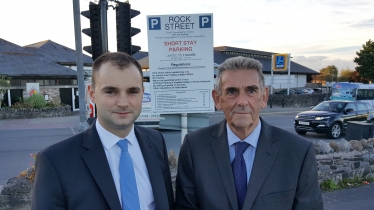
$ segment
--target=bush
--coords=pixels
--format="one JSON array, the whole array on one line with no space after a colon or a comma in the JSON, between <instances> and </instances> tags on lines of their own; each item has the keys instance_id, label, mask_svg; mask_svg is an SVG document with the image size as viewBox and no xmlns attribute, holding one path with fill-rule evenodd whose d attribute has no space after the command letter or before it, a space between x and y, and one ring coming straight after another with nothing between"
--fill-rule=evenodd
<instances>
[{"instance_id":1,"label":"bush","mask_svg":"<svg viewBox=\"0 0 374 210\"><path fill-rule=\"evenodd\" d=\"M46 103L46 108L51 108L60 106L60 104L59 103L55 103L52 101L50 101Z\"/></svg>"},{"instance_id":2,"label":"bush","mask_svg":"<svg viewBox=\"0 0 374 210\"><path fill-rule=\"evenodd\" d=\"M25 98L25 103L27 104L31 104L31 107L34 108L42 108L46 106L46 102L44 96L39 94L34 94L32 95L26 99Z\"/></svg>"}]
</instances>

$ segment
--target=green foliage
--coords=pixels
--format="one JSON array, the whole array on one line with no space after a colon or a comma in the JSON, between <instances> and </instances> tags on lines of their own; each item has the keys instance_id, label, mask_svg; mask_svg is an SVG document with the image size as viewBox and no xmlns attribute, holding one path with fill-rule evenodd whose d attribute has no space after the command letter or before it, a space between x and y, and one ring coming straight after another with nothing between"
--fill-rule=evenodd
<instances>
[{"instance_id":1,"label":"green foliage","mask_svg":"<svg viewBox=\"0 0 374 210\"><path fill-rule=\"evenodd\" d=\"M321 189L326 191L335 190L339 188L337 184L331 179L328 179L326 180L320 184Z\"/></svg>"},{"instance_id":2,"label":"green foliage","mask_svg":"<svg viewBox=\"0 0 374 210\"><path fill-rule=\"evenodd\" d=\"M319 75L314 77L314 80L321 81L330 81L328 82L336 81L337 79L338 73L338 69L334 65L330 65L326 67L321 69Z\"/></svg>"},{"instance_id":3,"label":"green foliage","mask_svg":"<svg viewBox=\"0 0 374 210\"><path fill-rule=\"evenodd\" d=\"M12 104L11 108L16 108L14 109L23 108L32 108L32 103L31 105L30 101L27 101L19 97L18 100L19 102L14 103L16 104Z\"/></svg>"},{"instance_id":4,"label":"green foliage","mask_svg":"<svg viewBox=\"0 0 374 210\"><path fill-rule=\"evenodd\" d=\"M10 83L11 77L5 76L7 75L1 75L0 73L0 106L1 108L1 104L3 100L3 96L8 89L11 85Z\"/></svg>"},{"instance_id":5,"label":"green foliage","mask_svg":"<svg viewBox=\"0 0 374 210\"><path fill-rule=\"evenodd\" d=\"M344 179L337 183L335 183L332 179L328 179L321 183L320 186L321 190L326 191L330 191L339 189L343 189L347 188L356 187L367 185L372 182L374 182L374 176L369 176L361 178L362 177L356 176L354 178Z\"/></svg>"},{"instance_id":6,"label":"green foliage","mask_svg":"<svg viewBox=\"0 0 374 210\"><path fill-rule=\"evenodd\" d=\"M46 102L43 96L35 94L25 99L19 98L17 103L14 104L10 107L13 108L17 109L20 108L52 108L56 107L63 106L65 105L61 103L56 103L52 101ZM36 102L36 106L35 104Z\"/></svg>"},{"instance_id":7,"label":"green foliage","mask_svg":"<svg viewBox=\"0 0 374 210\"><path fill-rule=\"evenodd\" d=\"M362 44L363 49L359 50L361 51L356 52L357 57L354 58L354 62L358 65L355 68L361 77L366 78L370 81L374 81L374 43L370 38L363 46Z\"/></svg>"},{"instance_id":8,"label":"green foliage","mask_svg":"<svg viewBox=\"0 0 374 210\"><path fill-rule=\"evenodd\" d=\"M349 82L350 79L352 74L353 74L354 70L348 68L344 69L340 70L340 71L338 79L339 82Z\"/></svg>"},{"instance_id":9,"label":"green foliage","mask_svg":"<svg viewBox=\"0 0 374 210\"><path fill-rule=\"evenodd\" d=\"M48 101L50 102L47 102L45 107L47 108L51 108L60 106L60 104L59 103L55 103L52 101Z\"/></svg>"},{"instance_id":10,"label":"green foliage","mask_svg":"<svg viewBox=\"0 0 374 210\"><path fill-rule=\"evenodd\" d=\"M25 103L28 104L30 104L32 108L42 108L46 106L46 102L44 96L39 94L34 94L29 97L25 99Z\"/></svg>"},{"instance_id":11,"label":"green foliage","mask_svg":"<svg viewBox=\"0 0 374 210\"><path fill-rule=\"evenodd\" d=\"M365 78L361 76L360 76L359 72L355 71L353 71L349 79L349 82L358 82L366 84L369 84L369 79Z\"/></svg>"}]
</instances>

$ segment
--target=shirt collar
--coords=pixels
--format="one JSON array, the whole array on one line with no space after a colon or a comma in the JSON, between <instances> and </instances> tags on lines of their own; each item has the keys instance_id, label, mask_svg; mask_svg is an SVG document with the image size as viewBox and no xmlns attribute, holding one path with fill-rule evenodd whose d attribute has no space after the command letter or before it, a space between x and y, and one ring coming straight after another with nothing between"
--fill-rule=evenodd
<instances>
[{"instance_id":1,"label":"shirt collar","mask_svg":"<svg viewBox=\"0 0 374 210\"><path fill-rule=\"evenodd\" d=\"M134 130L134 126L132 126L132 128L130 132L125 138L121 138L115 135L107 130L100 124L98 120L96 120L96 128L99 136L103 145L106 149L109 149L116 145L119 140L126 139L130 142L131 145L133 145L133 142L136 141L136 138Z\"/></svg>"},{"instance_id":2,"label":"shirt collar","mask_svg":"<svg viewBox=\"0 0 374 210\"><path fill-rule=\"evenodd\" d=\"M261 121L260 119L258 124L251 134L247 136L244 140L246 142L252 146L256 148L257 146L258 140L260 135L261 127ZM227 134L227 135L229 146L230 146L236 143L236 142L243 141L237 137L230 128L226 122Z\"/></svg>"}]
</instances>

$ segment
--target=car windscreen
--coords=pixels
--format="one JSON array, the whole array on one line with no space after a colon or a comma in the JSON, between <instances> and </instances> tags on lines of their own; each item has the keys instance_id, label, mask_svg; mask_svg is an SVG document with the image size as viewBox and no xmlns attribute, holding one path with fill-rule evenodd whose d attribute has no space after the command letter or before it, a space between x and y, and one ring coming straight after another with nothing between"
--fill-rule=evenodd
<instances>
[{"instance_id":1,"label":"car windscreen","mask_svg":"<svg viewBox=\"0 0 374 210\"><path fill-rule=\"evenodd\" d=\"M322 102L312 109L312 111L328 111L333 112L340 113L346 105L348 103L346 102Z\"/></svg>"}]
</instances>

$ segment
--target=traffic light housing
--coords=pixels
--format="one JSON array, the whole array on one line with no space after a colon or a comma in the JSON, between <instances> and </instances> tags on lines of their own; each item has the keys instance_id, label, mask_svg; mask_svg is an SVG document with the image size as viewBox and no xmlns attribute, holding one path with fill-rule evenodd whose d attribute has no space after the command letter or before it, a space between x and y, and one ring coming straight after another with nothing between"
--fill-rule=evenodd
<instances>
[{"instance_id":1,"label":"traffic light housing","mask_svg":"<svg viewBox=\"0 0 374 210\"><path fill-rule=\"evenodd\" d=\"M100 5L98 5L92 2L90 2L89 6L89 10L81 12L82 15L90 20L90 28L86 28L82 30L83 33L91 37L91 46L84 46L83 49L84 50L92 55L92 59L94 60L98 57L103 54L102 38L101 27L101 22Z\"/></svg>"},{"instance_id":2,"label":"traffic light housing","mask_svg":"<svg viewBox=\"0 0 374 210\"><path fill-rule=\"evenodd\" d=\"M136 10L131 9L131 7L129 3L118 2L116 9L116 18L117 40L117 51L122 52L129 53L127 54L131 55L141 50L141 46L132 45L131 37L139 33L140 33L140 29L131 27L131 18L132 18L140 14L140 12Z\"/></svg>"}]
</instances>

